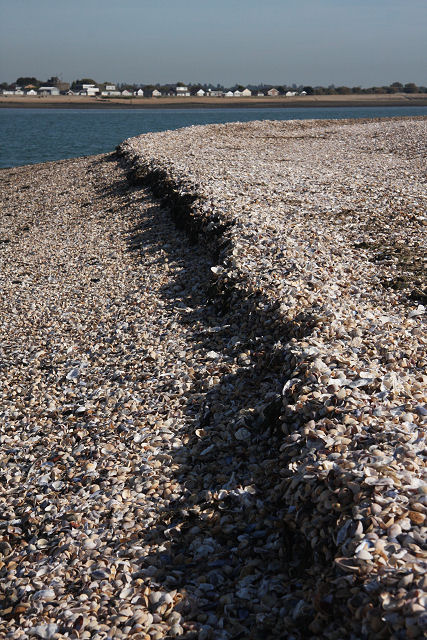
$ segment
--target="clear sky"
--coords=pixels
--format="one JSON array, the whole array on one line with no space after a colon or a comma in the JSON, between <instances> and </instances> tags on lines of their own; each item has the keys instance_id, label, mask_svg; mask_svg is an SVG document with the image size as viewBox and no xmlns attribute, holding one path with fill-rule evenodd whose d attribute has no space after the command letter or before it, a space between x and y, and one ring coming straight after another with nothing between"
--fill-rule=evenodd
<instances>
[{"instance_id":1,"label":"clear sky","mask_svg":"<svg viewBox=\"0 0 427 640\"><path fill-rule=\"evenodd\" d=\"M0 81L13 82L18 76L34 76L44 81L50 76L60 76L66 81L90 76L97 81L148 83L185 82L207 82L227 85L252 83L367 86L389 84L396 81L427 85L427 0L0 0Z\"/></svg>"}]
</instances>

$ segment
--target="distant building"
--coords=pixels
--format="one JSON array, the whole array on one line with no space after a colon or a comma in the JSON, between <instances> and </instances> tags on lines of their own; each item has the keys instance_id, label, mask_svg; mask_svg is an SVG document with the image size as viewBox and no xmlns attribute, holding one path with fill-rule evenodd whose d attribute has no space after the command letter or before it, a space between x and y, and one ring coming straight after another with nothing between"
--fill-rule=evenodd
<instances>
[{"instance_id":1,"label":"distant building","mask_svg":"<svg viewBox=\"0 0 427 640\"><path fill-rule=\"evenodd\" d=\"M267 95L273 97L277 97L279 95L279 91L275 88L270 88L272 89L268 90Z\"/></svg>"},{"instance_id":2,"label":"distant building","mask_svg":"<svg viewBox=\"0 0 427 640\"><path fill-rule=\"evenodd\" d=\"M108 92L112 91L116 91L116 85L114 84L109 84L105 86L105 91Z\"/></svg>"},{"instance_id":3,"label":"distant building","mask_svg":"<svg viewBox=\"0 0 427 640\"><path fill-rule=\"evenodd\" d=\"M229 91L225 93L224 96L225 97L233 97L235 94L231 91Z\"/></svg>"},{"instance_id":4,"label":"distant building","mask_svg":"<svg viewBox=\"0 0 427 640\"><path fill-rule=\"evenodd\" d=\"M38 93L43 96L49 96L60 95L60 90L56 87L50 86L52 87L47 86L43 86L39 88Z\"/></svg>"},{"instance_id":5,"label":"distant building","mask_svg":"<svg viewBox=\"0 0 427 640\"><path fill-rule=\"evenodd\" d=\"M36 96L37 95L37 91L33 89L31 89L27 91L26 95L32 96Z\"/></svg>"},{"instance_id":6,"label":"distant building","mask_svg":"<svg viewBox=\"0 0 427 640\"><path fill-rule=\"evenodd\" d=\"M83 91L87 91L85 92L87 93L82 95L94 96L100 93L100 88L93 84L83 84L82 87Z\"/></svg>"},{"instance_id":7,"label":"distant building","mask_svg":"<svg viewBox=\"0 0 427 640\"><path fill-rule=\"evenodd\" d=\"M258 98L259 97L264 97L264 93L260 91L257 93Z\"/></svg>"},{"instance_id":8,"label":"distant building","mask_svg":"<svg viewBox=\"0 0 427 640\"><path fill-rule=\"evenodd\" d=\"M190 91L189 93L188 87L184 86L177 86L175 92L176 90L176 96L186 97L190 96Z\"/></svg>"},{"instance_id":9,"label":"distant building","mask_svg":"<svg viewBox=\"0 0 427 640\"><path fill-rule=\"evenodd\" d=\"M124 97L128 97L132 96L132 93L126 89L122 91L121 94Z\"/></svg>"},{"instance_id":10,"label":"distant building","mask_svg":"<svg viewBox=\"0 0 427 640\"><path fill-rule=\"evenodd\" d=\"M135 91L134 95L138 97L143 97L144 95L144 91L142 89L138 89L140 90Z\"/></svg>"},{"instance_id":11,"label":"distant building","mask_svg":"<svg viewBox=\"0 0 427 640\"><path fill-rule=\"evenodd\" d=\"M152 97L161 97L161 92L156 89L154 89L152 93Z\"/></svg>"},{"instance_id":12,"label":"distant building","mask_svg":"<svg viewBox=\"0 0 427 640\"><path fill-rule=\"evenodd\" d=\"M248 88L246 88L241 92L241 96L245 97L249 97L253 94L252 93Z\"/></svg>"},{"instance_id":13,"label":"distant building","mask_svg":"<svg viewBox=\"0 0 427 640\"><path fill-rule=\"evenodd\" d=\"M211 97L222 97L224 96L224 92L219 90L213 90L209 89L207 95Z\"/></svg>"},{"instance_id":14,"label":"distant building","mask_svg":"<svg viewBox=\"0 0 427 640\"><path fill-rule=\"evenodd\" d=\"M199 89L196 93L197 96L200 97L201 97L205 96L205 91L203 89Z\"/></svg>"},{"instance_id":15,"label":"distant building","mask_svg":"<svg viewBox=\"0 0 427 640\"><path fill-rule=\"evenodd\" d=\"M298 94L297 93L296 91L287 91L285 95L287 96L285 97L292 97Z\"/></svg>"},{"instance_id":16,"label":"distant building","mask_svg":"<svg viewBox=\"0 0 427 640\"><path fill-rule=\"evenodd\" d=\"M121 92L117 90L107 90L101 92L101 96L106 97L117 97L121 96Z\"/></svg>"},{"instance_id":17,"label":"distant building","mask_svg":"<svg viewBox=\"0 0 427 640\"><path fill-rule=\"evenodd\" d=\"M233 96L236 97L241 97L242 95L242 94L239 90L235 90L233 93Z\"/></svg>"}]
</instances>

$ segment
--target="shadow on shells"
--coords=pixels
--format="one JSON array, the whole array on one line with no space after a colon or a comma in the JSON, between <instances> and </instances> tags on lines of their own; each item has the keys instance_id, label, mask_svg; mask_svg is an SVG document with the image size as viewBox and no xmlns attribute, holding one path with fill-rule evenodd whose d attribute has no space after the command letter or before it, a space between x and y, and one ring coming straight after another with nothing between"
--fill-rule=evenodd
<instances>
[{"instance_id":1,"label":"shadow on shells","mask_svg":"<svg viewBox=\"0 0 427 640\"><path fill-rule=\"evenodd\" d=\"M152 573L169 588L177 588L188 594L180 606L185 617L208 621L211 614L218 618L233 638L246 637L248 627L253 629L253 638L278 637L291 632L302 638L311 637L334 618L334 605L328 594L327 582L335 576L329 550L327 562L321 544L313 550L299 530L297 513L282 498L292 478L281 466L278 453L283 442L282 387L288 376L289 360L286 344L290 338L302 338L313 330L317 320L308 315L298 314L292 323L284 323L280 310L251 288L248 281L217 277L211 268L227 250L226 226L211 227L206 235L202 223L189 216L192 198L181 200L170 193L161 175L155 175L154 180L139 180L129 173L131 187L148 184L170 211L178 227L184 230L195 247L191 262L183 265L172 285L163 289L165 305L189 331L189 346L195 361L204 363L187 382L187 419L180 435L185 446L172 452L178 467L174 474L182 492L160 515L155 527L146 532L145 542L162 542L163 550L145 558L141 566L141 575ZM176 247L166 240L152 247L152 229L161 226L161 208L154 204L128 237L128 250L172 263L181 259ZM308 407L312 419L317 417L322 406ZM304 517L315 507L307 495ZM171 382L170 395L183 392Z\"/></svg>"}]
</instances>

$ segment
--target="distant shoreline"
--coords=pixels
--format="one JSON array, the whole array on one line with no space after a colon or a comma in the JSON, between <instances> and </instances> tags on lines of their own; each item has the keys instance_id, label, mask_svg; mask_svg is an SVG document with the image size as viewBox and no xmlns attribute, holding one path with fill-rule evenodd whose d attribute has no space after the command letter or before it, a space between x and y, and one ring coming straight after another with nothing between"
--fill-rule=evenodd
<instances>
[{"instance_id":1,"label":"distant shoreline","mask_svg":"<svg viewBox=\"0 0 427 640\"><path fill-rule=\"evenodd\" d=\"M0 96L0 108L16 108L107 109L187 109L208 108L212 109L231 108L258 108L344 107L367 107L400 106L404 107L427 106L427 94L356 94L352 95L331 95L301 96L289 98L281 97L218 98L208 97L190 97L186 98L174 97L148 98L90 98L81 96L23 97L10 97Z\"/></svg>"}]
</instances>

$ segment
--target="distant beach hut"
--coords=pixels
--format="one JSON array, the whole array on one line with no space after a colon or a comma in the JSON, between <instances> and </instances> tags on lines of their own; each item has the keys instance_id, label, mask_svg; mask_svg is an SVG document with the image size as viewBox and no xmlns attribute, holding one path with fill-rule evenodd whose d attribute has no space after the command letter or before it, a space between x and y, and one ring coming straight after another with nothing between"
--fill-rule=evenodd
<instances>
[{"instance_id":1,"label":"distant beach hut","mask_svg":"<svg viewBox=\"0 0 427 640\"><path fill-rule=\"evenodd\" d=\"M121 93L121 95L124 97L131 97L132 95L133 94L129 91L125 89L125 91L124 89Z\"/></svg>"},{"instance_id":2,"label":"distant beach hut","mask_svg":"<svg viewBox=\"0 0 427 640\"><path fill-rule=\"evenodd\" d=\"M198 97L202 97L205 96L205 91L203 89L199 89L196 94Z\"/></svg>"},{"instance_id":3,"label":"distant beach hut","mask_svg":"<svg viewBox=\"0 0 427 640\"><path fill-rule=\"evenodd\" d=\"M144 95L144 91L141 89L140 89L136 91L135 94L138 97L143 97Z\"/></svg>"},{"instance_id":4,"label":"distant beach hut","mask_svg":"<svg viewBox=\"0 0 427 640\"><path fill-rule=\"evenodd\" d=\"M224 97L233 97L234 95L235 94L231 91L229 91L225 93Z\"/></svg>"},{"instance_id":5,"label":"distant beach hut","mask_svg":"<svg viewBox=\"0 0 427 640\"><path fill-rule=\"evenodd\" d=\"M275 88L270 88L272 89L268 90L267 95L273 97L277 97L279 95L279 91Z\"/></svg>"},{"instance_id":6,"label":"distant beach hut","mask_svg":"<svg viewBox=\"0 0 427 640\"><path fill-rule=\"evenodd\" d=\"M47 96L60 95L60 91L57 87L43 86L39 88L38 93L43 96Z\"/></svg>"},{"instance_id":7,"label":"distant beach hut","mask_svg":"<svg viewBox=\"0 0 427 640\"><path fill-rule=\"evenodd\" d=\"M285 93L286 97L292 97L298 94L297 93L296 91L289 91Z\"/></svg>"},{"instance_id":8,"label":"distant beach hut","mask_svg":"<svg viewBox=\"0 0 427 640\"><path fill-rule=\"evenodd\" d=\"M264 93L259 91L257 94L257 97L264 97L265 94Z\"/></svg>"},{"instance_id":9,"label":"distant beach hut","mask_svg":"<svg viewBox=\"0 0 427 640\"><path fill-rule=\"evenodd\" d=\"M236 97L241 97L242 95L242 94L239 90L235 90L233 93L233 96Z\"/></svg>"},{"instance_id":10,"label":"distant beach hut","mask_svg":"<svg viewBox=\"0 0 427 640\"><path fill-rule=\"evenodd\" d=\"M37 95L37 91L33 90L35 89L31 89L27 91L26 95L32 96L36 96Z\"/></svg>"},{"instance_id":11,"label":"distant beach hut","mask_svg":"<svg viewBox=\"0 0 427 640\"><path fill-rule=\"evenodd\" d=\"M152 91L152 97L161 97L161 92L156 89Z\"/></svg>"},{"instance_id":12,"label":"distant beach hut","mask_svg":"<svg viewBox=\"0 0 427 640\"><path fill-rule=\"evenodd\" d=\"M247 88L246 88L241 92L241 96L246 97L248 97L252 95L252 92Z\"/></svg>"}]
</instances>

